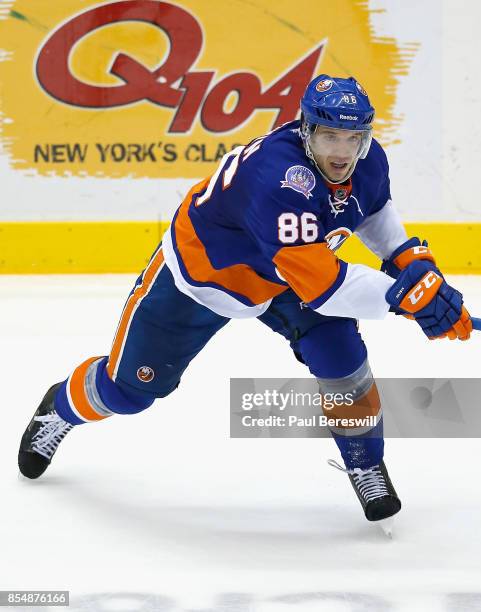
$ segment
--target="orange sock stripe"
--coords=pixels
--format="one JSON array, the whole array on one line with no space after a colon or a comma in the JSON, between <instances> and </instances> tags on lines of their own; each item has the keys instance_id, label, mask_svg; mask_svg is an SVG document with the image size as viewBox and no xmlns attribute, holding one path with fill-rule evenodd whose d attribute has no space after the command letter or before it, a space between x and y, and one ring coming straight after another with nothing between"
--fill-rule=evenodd
<instances>
[{"instance_id":1,"label":"orange sock stripe","mask_svg":"<svg viewBox=\"0 0 481 612\"><path fill-rule=\"evenodd\" d=\"M355 401L351 404L343 404L338 406L334 406L330 409L323 408L324 415L331 418L344 419L350 419L363 418L373 416L380 417L381 409L381 403L379 394L375 381L365 395Z\"/></svg>"},{"instance_id":2,"label":"orange sock stripe","mask_svg":"<svg viewBox=\"0 0 481 612\"><path fill-rule=\"evenodd\" d=\"M107 366L107 372L111 379L115 380L117 369L133 316L137 307L141 301L149 292L158 272L159 272L164 260L162 249L160 248L147 267L144 273L141 284L137 286L125 305L116 333Z\"/></svg>"},{"instance_id":3,"label":"orange sock stripe","mask_svg":"<svg viewBox=\"0 0 481 612\"><path fill-rule=\"evenodd\" d=\"M101 415L95 411L89 401L85 391L85 378L87 370L92 363L102 358L97 356L88 359L75 369L69 379L67 386L68 397L72 408L80 418L86 421L97 421L106 418L106 415Z\"/></svg>"}]
</instances>

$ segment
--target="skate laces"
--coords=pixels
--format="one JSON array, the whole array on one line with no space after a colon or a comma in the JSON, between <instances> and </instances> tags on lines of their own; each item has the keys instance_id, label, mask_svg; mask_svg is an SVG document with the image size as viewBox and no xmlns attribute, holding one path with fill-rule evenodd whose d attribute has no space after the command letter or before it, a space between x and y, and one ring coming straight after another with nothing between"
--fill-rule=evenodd
<instances>
[{"instance_id":1,"label":"skate laces","mask_svg":"<svg viewBox=\"0 0 481 612\"><path fill-rule=\"evenodd\" d=\"M32 448L34 451L48 459L52 457L61 442L65 436L73 427L73 425L65 421L54 411L46 415L33 417L35 421L42 423L42 425L32 438Z\"/></svg>"},{"instance_id":2,"label":"skate laces","mask_svg":"<svg viewBox=\"0 0 481 612\"><path fill-rule=\"evenodd\" d=\"M341 466L337 461L330 459L327 463L331 466L349 475L352 479L356 487L367 503L376 498L389 495L387 484L381 471L379 465L373 466L367 469L355 468L350 470Z\"/></svg>"}]
</instances>

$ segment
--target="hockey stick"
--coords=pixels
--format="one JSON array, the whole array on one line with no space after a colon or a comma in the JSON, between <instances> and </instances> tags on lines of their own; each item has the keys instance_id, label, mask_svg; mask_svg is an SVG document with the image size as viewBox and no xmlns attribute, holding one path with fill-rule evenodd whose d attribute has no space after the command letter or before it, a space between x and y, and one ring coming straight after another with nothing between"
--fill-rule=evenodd
<instances>
[{"instance_id":1,"label":"hockey stick","mask_svg":"<svg viewBox=\"0 0 481 612\"><path fill-rule=\"evenodd\" d=\"M475 330L481 331L481 318L471 317L474 331Z\"/></svg>"}]
</instances>

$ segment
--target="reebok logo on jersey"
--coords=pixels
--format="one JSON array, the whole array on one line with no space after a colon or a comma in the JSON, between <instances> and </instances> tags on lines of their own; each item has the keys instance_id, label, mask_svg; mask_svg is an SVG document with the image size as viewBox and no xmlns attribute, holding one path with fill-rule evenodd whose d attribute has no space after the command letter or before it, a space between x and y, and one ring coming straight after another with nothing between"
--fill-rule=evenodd
<instances>
[{"instance_id":1,"label":"reebok logo on jersey","mask_svg":"<svg viewBox=\"0 0 481 612\"><path fill-rule=\"evenodd\" d=\"M349 120L356 121L358 120L358 116L346 115L344 115L340 114L340 119L345 120Z\"/></svg>"},{"instance_id":2,"label":"reebok logo on jersey","mask_svg":"<svg viewBox=\"0 0 481 612\"><path fill-rule=\"evenodd\" d=\"M313 196L311 192L314 188L316 183L315 177L312 171L306 167L301 165L296 165L288 168L285 174L285 180L281 180L281 188L289 188L304 195L308 199Z\"/></svg>"}]
</instances>

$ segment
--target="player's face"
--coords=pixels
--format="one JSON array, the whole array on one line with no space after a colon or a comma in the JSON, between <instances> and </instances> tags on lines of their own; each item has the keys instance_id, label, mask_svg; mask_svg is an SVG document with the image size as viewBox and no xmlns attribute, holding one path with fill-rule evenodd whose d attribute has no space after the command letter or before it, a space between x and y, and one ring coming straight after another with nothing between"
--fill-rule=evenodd
<instances>
[{"instance_id":1,"label":"player's face","mask_svg":"<svg viewBox=\"0 0 481 612\"><path fill-rule=\"evenodd\" d=\"M311 134L309 142L310 148L317 163L324 174L330 179L335 182L342 181L349 173L353 166L356 162L363 143L363 132L358 131L334 129L317 126L316 130Z\"/></svg>"}]
</instances>

